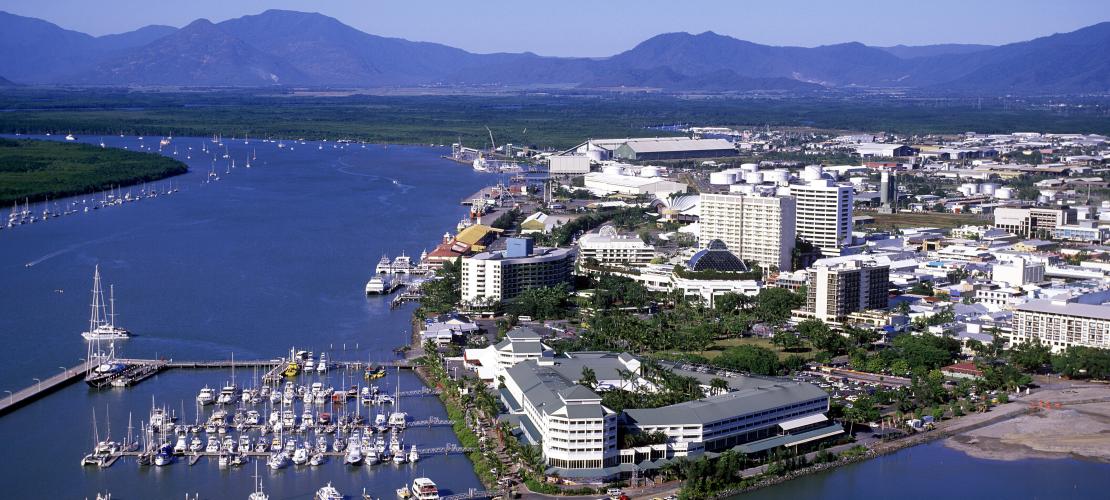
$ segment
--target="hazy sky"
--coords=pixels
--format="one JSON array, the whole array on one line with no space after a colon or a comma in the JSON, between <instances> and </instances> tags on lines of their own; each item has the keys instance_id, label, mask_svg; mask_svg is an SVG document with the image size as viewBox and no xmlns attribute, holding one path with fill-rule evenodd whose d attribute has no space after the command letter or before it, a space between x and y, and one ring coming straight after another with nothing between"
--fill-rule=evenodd
<instances>
[{"instance_id":1,"label":"hazy sky","mask_svg":"<svg viewBox=\"0 0 1110 500\"><path fill-rule=\"evenodd\" d=\"M873 0L703 0L547 0L542 2L514 0L395 0L276 0L0 0L0 11L41 18L66 28L97 35L128 31L151 23L181 26L202 16L216 22L273 8L321 12L368 33L443 43L475 52L533 52L544 55L571 56L606 56L625 50L658 33L681 31L696 33L709 30L758 43L807 46L853 41L874 45L961 43L1003 44L1076 29L1110 19L1110 0Z\"/></svg>"}]
</instances>

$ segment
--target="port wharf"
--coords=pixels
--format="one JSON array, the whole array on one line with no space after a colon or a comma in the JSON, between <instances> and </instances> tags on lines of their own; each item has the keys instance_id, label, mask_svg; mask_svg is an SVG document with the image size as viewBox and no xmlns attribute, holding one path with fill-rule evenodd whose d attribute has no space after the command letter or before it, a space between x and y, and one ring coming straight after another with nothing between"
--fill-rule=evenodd
<instances>
[{"instance_id":1,"label":"port wharf","mask_svg":"<svg viewBox=\"0 0 1110 500\"><path fill-rule=\"evenodd\" d=\"M263 360L194 360L120 359L116 360L128 367L120 375L116 386L131 386L166 369L191 369L268 368L263 380L270 383L285 378L282 373L286 366L287 360L276 358ZM90 368L89 362L84 362L55 375L41 380L23 389L9 393L0 400L0 415L4 415L84 378ZM412 369L416 366L410 359L400 359L389 362L380 363L380 366L398 369ZM334 367L357 370L364 366L366 362L352 361L329 361ZM405 393L410 396L434 394L435 390L424 389Z\"/></svg>"}]
</instances>

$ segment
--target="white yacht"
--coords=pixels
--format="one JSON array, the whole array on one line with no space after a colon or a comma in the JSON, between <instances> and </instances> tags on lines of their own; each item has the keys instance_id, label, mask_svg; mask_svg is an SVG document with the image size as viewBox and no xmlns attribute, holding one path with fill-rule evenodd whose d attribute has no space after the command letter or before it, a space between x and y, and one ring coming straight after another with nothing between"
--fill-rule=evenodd
<instances>
[{"instance_id":1,"label":"white yacht","mask_svg":"<svg viewBox=\"0 0 1110 500\"><path fill-rule=\"evenodd\" d=\"M418 500L437 500L440 498L437 486L431 479L424 477L414 479L411 489L412 498Z\"/></svg>"},{"instance_id":2,"label":"white yacht","mask_svg":"<svg viewBox=\"0 0 1110 500\"><path fill-rule=\"evenodd\" d=\"M268 460L268 464L271 469L276 470L286 467L289 463L289 458L287 454L283 452L278 452L273 454L272 454Z\"/></svg>"},{"instance_id":3,"label":"white yacht","mask_svg":"<svg viewBox=\"0 0 1110 500\"><path fill-rule=\"evenodd\" d=\"M363 458L360 447L356 446L348 446L344 461L347 465L358 465L362 462Z\"/></svg>"},{"instance_id":4,"label":"white yacht","mask_svg":"<svg viewBox=\"0 0 1110 500\"><path fill-rule=\"evenodd\" d=\"M343 500L343 495L329 482L328 484L317 491L314 496L314 500Z\"/></svg>"},{"instance_id":5,"label":"white yacht","mask_svg":"<svg viewBox=\"0 0 1110 500\"><path fill-rule=\"evenodd\" d=\"M114 287L110 287L110 296L109 301L105 303L98 265L96 265L94 273L94 282L92 292L92 298L89 330L82 333L82 337L88 340L116 340L130 338L131 334L128 330L116 326L115 322L116 314L114 308Z\"/></svg>"},{"instance_id":6,"label":"white yacht","mask_svg":"<svg viewBox=\"0 0 1110 500\"><path fill-rule=\"evenodd\" d=\"M417 462L419 459L419 454L415 445L412 445L411 449L408 455L408 462L413 463Z\"/></svg>"},{"instance_id":7,"label":"white yacht","mask_svg":"<svg viewBox=\"0 0 1110 500\"><path fill-rule=\"evenodd\" d=\"M292 460L295 465L303 465L307 463L309 459L309 457L307 449L303 447L299 447L293 452Z\"/></svg>"},{"instance_id":8,"label":"white yacht","mask_svg":"<svg viewBox=\"0 0 1110 500\"><path fill-rule=\"evenodd\" d=\"M207 386L201 389L196 399L197 403L203 406L213 404L216 399L216 395L214 389Z\"/></svg>"},{"instance_id":9,"label":"white yacht","mask_svg":"<svg viewBox=\"0 0 1110 500\"><path fill-rule=\"evenodd\" d=\"M368 280L365 289L366 294L369 295L382 294L380 295L388 294L395 288L390 278L384 276L376 275Z\"/></svg>"},{"instance_id":10,"label":"white yacht","mask_svg":"<svg viewBox=\"0 0 1110 500\"><path fill-rule=\"evenodd\" d=\"M233 404L239 393L239 388L233 383L223 387L220 392L219 396L217 398L217 403L222 405Z\"/></svg>"}]
</instances>

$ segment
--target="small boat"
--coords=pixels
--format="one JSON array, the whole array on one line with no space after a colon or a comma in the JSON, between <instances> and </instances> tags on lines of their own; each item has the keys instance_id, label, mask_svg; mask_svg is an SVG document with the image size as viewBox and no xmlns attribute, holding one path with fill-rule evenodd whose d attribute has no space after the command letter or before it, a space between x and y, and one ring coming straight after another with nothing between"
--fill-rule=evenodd
<instances>
[{"instance_id":1,"label":"small boat","mask_svg":"<svg viewBox=\"0 0 1110 500\"><path fill-rule=\"evenodd\" d=\"M273 454L272 454L268 460L268 465L271 469L276 470L286 467L289 463L289 459L288 455L283 452L278 452Z\"/></svg>"},{"instance_id":2,"label":"small boat","mask_svg":"<svg viewBox=\"0 0 1110 500\"><path fill-rule=\"evenodd\" d=\"M292 460L295 465L303 465L307 463L309 459L308 451L302 447L298 447L295 451L293 455Z\"/></svg>"},{"instance_id":3,"label":"small boat","mask_svg":"<svg viewBox=\"0 0 1110 500\"><path fill-rule=\"evenodd\" d=\"M65 140L68 141L74 141L76 140L75 136L70 133L65 136Z\"/></svg>"},{"instance_id":4,"label":"small boat","mask_svg":"<svg viewBox=\"0 0 1110 500\"><path fill-rule=\"evenodd\" d=\"M347 448L347 452L345 456L344 462L349 465L358 465L362 462L363 458L360 447L351 445Z\"/></svg>"},{"instance_id":5,"label":"small boat","mask_svg":"<svg viewBox=\"0 0 1110 500\"><path fill-rule=\"evenodd\" d=\"M372 366L368 365L364 373L364 378L371 380L376 379L382 378L386 375L386 371L384 366Z\"/></svg>"},{"instance_id":6,"label":"small boat","mask_svg":"<svg viewBox=\"0 0 1110 500\"><path fill-rule=\"evenodd\" d=\"M413 463L417 462L419 459L419 454L417 450L415 445L412 446L408 455L408 462Z\"/></svg>"},{"instance_id":7,"label":"small boat","mask_svg":"<svg viewBox=\"0 0 1110 500\"><path fill-rule=\"evenodd\" d=\"M269 497L263 492L260 478L258 474L258 466L256 461L255 470L255 474L254 478L255 482L255 488L253 492L249 495L248 500L269 500Z\"/></svg>"},{"instance_id":8,"label":"small boat","mask_svg":"<svg viewBox=\"0 0 1110 500\"><path fill-rule=\"evenodd\" d=\"M164 466L170 465L173 461L173 455L165 451L160 451L154 458L154 464L159 467Z\"/></svg>"},{"instance_id":9,"label":"small boat","mask_svg":"<svg viewBox=\"0 0 1110 500\"><path fill-rule=\"evenodd\" d=\"M313 454L309 461L309 466L320 466L326 462L326 456L322 453Z\"/></svg>"},{"instance_id":10,"label":"small boat","mask_svg":"<svg viewBox=\"0 0 1110 500\"><path fill-rule=\"evenodd\" d=\"M406 500L411 498L412 494L407 484L396 490L396 495L397 493L398 498Z\"/></svg>"},{"instance_id":11,"label":"small boat","mask_svg":"<svg viewBox=\"0 0 1110 500\"><path fill-rule=\"evenodd\" d=\"M343 500L343 495L329 482L328 484L317 491L314 496L314 500Z\"/></svg>"},{"instance_id":12,"label":"small boat","mask_svg":"<svg viewBox=\"0 0 1110 500\"><path fill-rule=\"evenodd\" d=\"M230 464L230 452L225 449L220 452L218 459L218 466L221 468L227 468Z\"/></svg>"},{"instance_id":13,"label":"small boat","mask_svg":"<svg viewBox=\"0 0 1110 500\"><path fill-rule=\"evenodd\" d=\"M188 447L188 443L184 434L180 434L177 438L176 443L173 450L174 454L179 455L184 455Z\"/></svg>"},{"instance_id":14,"label":"small boat","mask_svg":"<svg viewBox=\"0 0 1110 500\"><path fill-rule=\"evenodd\" d=\"M204 448L204 444L202 440L198 436L194 435L190 442L189 451L195 452L199 452Z\"/></svg>"},{"instance_id":15,"label":"small boat","mask_svg":"<svg viewBox=\"0 0 1110 500\"><path fill-rule=\"evenodd\" d=\"M424 477L414 479L411 489L412 497L416 500L437 500L440 498L437 486L431 479Z\"/></svg>"}]
</instances>

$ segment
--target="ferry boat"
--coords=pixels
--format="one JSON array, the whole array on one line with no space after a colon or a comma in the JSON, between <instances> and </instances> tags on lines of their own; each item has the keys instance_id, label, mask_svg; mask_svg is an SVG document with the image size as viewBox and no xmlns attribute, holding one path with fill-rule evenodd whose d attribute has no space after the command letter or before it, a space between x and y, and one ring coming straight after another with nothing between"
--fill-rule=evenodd
<instances>
[{"instance_id":1,"label":"ferry boat","mask_svg":"<svg viewBox=\"0 0 1110 500\"><path fill-rule=\"evenodd\" d=\"M376 275L368 280L365 289L365 293L368 295L386 295L391 293L395 290L400 287L400 284L387 277Z\"/></svg>"},{"instance_id":2,"label":"ferry boat","mask_svg":"<svg viewBox=\"0 0 1110 500\"><path fill-rule=\"evenodd\" d=\"M92 298L89 330L81 334L86 340L118 340L130 338L131 334L128 330L115 326L116 314L114 308L114 287L110 287L110 297L109 302L105 304L98 265L96 265L94 273L94 282L92 292Z\"/></svg>"},{"instance_id":3,"label":"ferry boat","mask_svg":"<svg viewBox=\"0 0 1110 500\"><path fill-rule=\"evenodd\" d=\"M414 479L411 489L412 498L416 500L438 500L440 497L437 486L431 479L425 477L422 477Z\"/></svg>"},{"instance_id":4,"label":"ferry boat","mask_svg":"<svg viewBox=\"0 0 1110 500\"><path fill-rule=\"evenodd\" d=\"M376 266L375 273L380 274L386 274L390 272L392 267L391 265L391 261L387 255L383 255Z\"/></svg>"}]
</instances>

